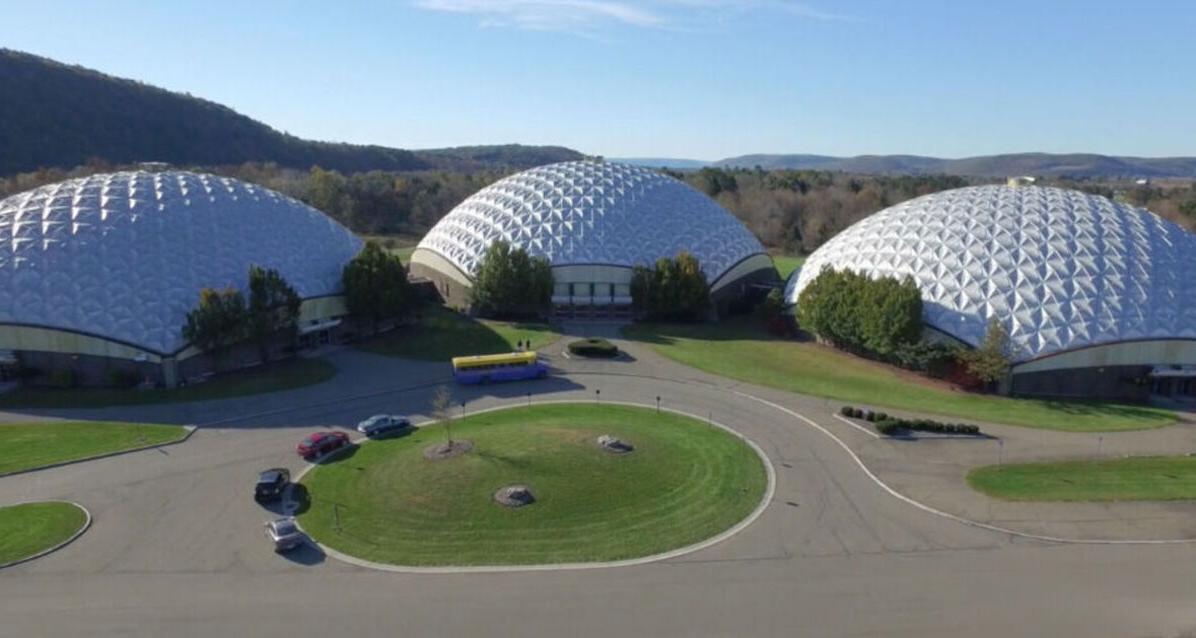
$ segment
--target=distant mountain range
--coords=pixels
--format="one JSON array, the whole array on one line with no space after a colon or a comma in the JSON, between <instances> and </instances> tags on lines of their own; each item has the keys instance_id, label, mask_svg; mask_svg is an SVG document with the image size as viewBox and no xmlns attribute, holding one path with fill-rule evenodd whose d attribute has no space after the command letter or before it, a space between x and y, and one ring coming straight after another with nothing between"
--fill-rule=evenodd
<instances>
[{"instance_id":1,"label":"distant mountain range","mask_svg":"<svg viewBox=\"0 0 1196 638\"><path fill-rule=\"evenodd\" d=\"M1051 177L1196 178L1196 157L1152 158L1109 156L1094 154L1068 154L1020 153L949 159L909 155L867 155L847 157L801 154L757 154L740 156L711 162L683 159L657 158L631 158L619 160L640 165L688 170L696 170L706 166L751 168L759 166L765 169L822 170L864 174L943 174L978 177L1004 177L1025 175Z\"/></svg>"},{"instance_id":2,"label":"distant mountain range","mask_svg":"<svg viewBox=\"0 0 1196 638\"><path fill-rule=\"evenodd\" d=\"M12 50L0 49L0 175L51 167L71 168L97 158L119 164L152 161L183 165L219 165L258 161L305 169L315 165L343 171L508 168L523 168L584 157L578 151L554 146L479 146L415 151L371 145L358 145L313 141L286 134L214 102Z\"/></svg>"}]
</instances>

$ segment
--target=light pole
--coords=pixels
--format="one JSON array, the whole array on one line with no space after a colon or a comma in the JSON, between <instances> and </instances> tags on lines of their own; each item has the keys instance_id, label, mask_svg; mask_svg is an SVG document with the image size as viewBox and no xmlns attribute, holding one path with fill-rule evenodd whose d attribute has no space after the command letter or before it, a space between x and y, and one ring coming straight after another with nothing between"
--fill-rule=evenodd
<instances>
[{"instance_id":1,"label":"light pole","mask_svg":"<svg viewBox=\"0 0 1196 638\"><path fill-rule=\"evenodd\" d=\"M998 466L1001 466L1003 463L1003 439L998 439Z\"/></svg>"},{"instance_id":2,"label":"light pole","mask_svg":"<svg viewBox=\"0 0 1196 638\"><path fill-rule=\"evenodd\" d=\"M1103 436L1098 436L1098 456L1102 456L1103 442Z\"/></svg>"},{"instance_id":3,"label":"light pole","mask_svg":"<svg viewBox=\"0 0 1196 638\"><path fill-rule=\"evenodd\" d=\"M460 404L461 410L461 415L463 419L465 416L465 405L466 405L464 401L463 400Z\"/></svg>"},{"instance_id":4,"label":"light pole","mask_svg":"<svg viewBox=\"0 0 1196 638\"><path fill-rule=\"evenodd\" d=\"M595 391L595 395L596 399L595 398L596 403L600 403L600 389L596 389Z\"/></svg>"},{"instance_id":5,"label":"light pole","mask_svg":"<svg viewBox=\"0 0 1196 638\"><path fill-rule=\"evenodd\" d=\"M656 411L659 416L660 410L660 405L661 399L660 395L655 397L656 401Z\"/></svg>"}]
</instances>

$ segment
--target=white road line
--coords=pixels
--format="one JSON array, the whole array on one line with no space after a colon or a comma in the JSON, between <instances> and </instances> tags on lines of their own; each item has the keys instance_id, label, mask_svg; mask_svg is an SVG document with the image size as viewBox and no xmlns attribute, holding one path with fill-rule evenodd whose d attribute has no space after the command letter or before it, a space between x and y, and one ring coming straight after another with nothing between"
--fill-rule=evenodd
<instances>
[{"instance_id":1,"label":"white road line","mask_svg":"<svg viewBox=\"0 0 1196 638\"><path fill-rule=\"evenodd\" d=\"M880 438L880 435L875 432L837 414L833 414L834 417L844 423L874 438Z\"/></svg>"},{"instance_id":2,"label":"white road line","mask_svg":"<svg viewBox=\"0 0 1196 638\"><path fill-rule=\"evenodd\" d=\"M1029 539L1062 544L1141 545L1163 545L1196 543L1196 538L1182 539L1139 540L1083 539L1064 538L1023 532L969 519L937 509L901 494L884 482L867 467L860 458L847 444L824 427L801 414L773 402L736 390L732 390L735 394L770 406L802 421L826 435L839 445L874 483L894 497L919 509L934 515L966 525L998 533Z\"/></svg>"}]
</instances>

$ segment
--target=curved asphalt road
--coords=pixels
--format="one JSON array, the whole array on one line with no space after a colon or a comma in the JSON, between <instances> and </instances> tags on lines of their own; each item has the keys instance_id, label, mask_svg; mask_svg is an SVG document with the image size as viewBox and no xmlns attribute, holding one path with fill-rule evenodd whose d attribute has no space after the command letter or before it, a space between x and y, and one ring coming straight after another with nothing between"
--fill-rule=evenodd
<instances>
[{"instance_id":1,"label":"curved asphalt road","mask_svg":"<svg viewBox=\"0 0 1196 638\"><path fill-rule=\"evenodd\" d=\"M756 523L724 543L675 559L636 567L572 571L439 575L386 574L346 565L310 550L287 559L273 554L258 528L272 514L254 503L249 493L256 470L275 465L298 466L293 443L314 425L349 425L374 412L425 412L430 383L444 377L444 366L408 364L348 351L332 358L345 371L331 387L181 408L153 406L123 411L124 418L216 420L257 411L269 413L203 427L186 444L0 479L0 502L66 497L85 504L96 518L91 530L61 552L0 572L0 636L237 636L382 635L625 636L1172 636L1196 629L1196 545L1136 546L1057 545L1013 538L928 515L882 491L828 437L779 410L737 394L728 386L630 345L635 362L581 362L558 359L563 375L540 383L487 387L464 395L470 409L525 402L528 389L544 399L610 399L670 406L733 426L760 445L778 470L773 502ZM836 433L848 428L823 414L806 414ZM346 391L374 396L337 401ZM88 416L114 416L111 411L91 411ZM810 405L793 396L794 410ZM318 399L323 406L294 407Z\"/></svg>"}]
</instances>

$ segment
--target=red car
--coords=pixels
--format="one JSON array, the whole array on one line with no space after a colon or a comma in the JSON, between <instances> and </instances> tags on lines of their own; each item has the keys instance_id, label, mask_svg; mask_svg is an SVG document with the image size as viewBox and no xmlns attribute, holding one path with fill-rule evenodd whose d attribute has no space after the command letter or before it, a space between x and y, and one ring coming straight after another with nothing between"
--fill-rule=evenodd
<instances>
[{"instance_id":1,"label":"red car","mask_svg":"<svg viewBox=\"0 0 1196 638\"><path fill-rule=\"evenodd\" d=\"M346 433L337 431L324 431L313 433L304 439L297 447L297 453L305 459L324 455L349 445L349 437Z\"/></svg>"}]
</instances>

